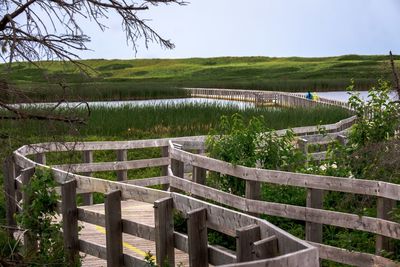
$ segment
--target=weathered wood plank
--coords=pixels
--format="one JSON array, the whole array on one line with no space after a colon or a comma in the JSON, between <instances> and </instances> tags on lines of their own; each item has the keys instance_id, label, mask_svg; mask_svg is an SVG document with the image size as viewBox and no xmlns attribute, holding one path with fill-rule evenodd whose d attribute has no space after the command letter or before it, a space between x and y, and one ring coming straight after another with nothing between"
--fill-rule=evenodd
<instances>
[{"instance_id":1,"label":"weathered wood plank","mask_svg":"<svg viewBox=\"0 0 400 267\"><path fill-rule=\"evenodd\" d=\"M170 266L175 266L174 241L174 232L173 209L173 199L169 197L158 200L154 202L155 233L156 249L156 253L157 261L158 265L163 266L167 265Z\"/></svg>"},{"instance_id":2,"label":"weathered wood plank","mask_svg":"<svg viewBox=\"0 0 400 267\"><path fill-rule=\"evenodd\" d=\"M279 254L278 238L274 235L268 237L253 243L253 248L254 246L253 252L257 260L258 259L263 259L277 257Z\"/></svg>"},{"instance_id":3,"label":"weathered wood plank","mask_svg":"<svg viewBox=\"0 0 400 267\"><path fill-rule=\"evenodd\" d=\"M159 177L156 177L139 179L123 181L123 183L135 185L144 187L156 185L162 185L169 184L170 178L169 176L163 176Z\"/></svg>"},{"instance_id":4,"label":"weathered wood plank","mask_svg":"<svg viewBox=\"0 0 400 267\"><path fill-rule=\"evenodd\" d=\"M391 220L392 218L391 213L394 208L396 208L396 201L394 200L379 197L377 200L377 218L380 218L386 220ZM376 252L379 256L382 252L382 251L389 252L393 252L394 250L394 246L393 241L390 240L390 238L381 235L377 235L376 238Z\"/></svg>"},{"instance_id":5,"label":"weathered wood plank","mask_svg":"<svg viewBox=\"0 0 400 267\"><path fill-rule=\"evenodd\" d=\"M123 150L117 150L117 161L121 162L126 161L127 161L127 150L125 149L121 149ZM127 170L120 170L118 171L117 172L117 179L118 181L122 181L127 180Z\"/></svg>"},{"instance_id":6,"label":"weathered wood plank","mask_svg":"<svg viewBox=\"0 0 400 267\"><path fill-rule=\"evenodd\" d=\"M305 231L305 239L308 241L314 241L312 242L322 243L323 230L322 225L323 224L319 224L311 222L306 222ZM307 189L307 195L306 206L310 208L321 209L323 209L323 202L324 192L323 190L313 189Z\"/></svg>"},{"instance_id":7,"label":"weathered wood plank","mask_svg":"<svg viewBox=\"0 0 400 267\"><path fill-rule=\"evenodd\" d=\"M98 258L106 260L107 258L107 251L105 246L85 240L79 239L79 247L82 252L93 256Z\"/></svg>"},{"instance_id":8,"label":"weathered wood plank","mask_svg":"<svg viewBox=\"0 0 400 267\"><path fill-rule=\"evenodd\" d=\"M247 181L246 179L245 194L245 198L249 199L258 200L260 199L261 193L261 184L260 182L252 181ZM258 214L256 213L250 213L252 212L248 213L253 216L258 216Z\"/></svg>"},{"instance_id":9,"label":"weathered wood plank","mask_svg":"<svg viewBox=\"0 0 400 267\"><path fill-rule=\"evenodd\" d=\"M63 228L64 246L67 252L68 258L69 263L73 266L77 265L79 254L78 231L78 216L76 200L76 187L77 183L76 180L72 180L61 185L62 208Z\"/></svg>"},{"instance_id":10,"label":"weathered wood plank","mask_svg":"<svg viewBox=\"0 0 400 267\"><path fill-rule=\"evenodd\" d=\"M28 255L33 255L30 253L35 253L38 247L37 240L33 234L28 229L24 234L24 248ZM23 169L20 176L21 182L24 188L28 186L31 179L35 172L35 168L33 167L31 168ZM22 196L23 206L28 206L32 204L32 200L28 194L24 191L22 191Z\"/></svg>"},{"instance_id":11,"label":"weathered wood plank","mask_svg":"<svg viewBox=\"0 0 400 267\"><path fill-rule=\"evenodd\" d=\"M237 177L241 179L275 184L296 186L300 187L318 189L351 193L384 197L396 200L400 200L400 185L385 182L359 179L352 179L340 177L335 177L286 172L253 168L235 165L219 160L210 158L200 155L194 154L184 151L173 149L170 153L171 158L185 162L190 162L193 166L197 166L209 170Z\"/></svg>"},{"instance_id":12,"label":"weathered wood plank","mask_svg":"<svg viewBox=\"0 0 400 267\"><path fill-rule=\"evenodd\" d=\"M75 173L97 172L108 171L116 171L136 169L154 167L163 166L167 166L169 162L169 158L159 158L136 160L127 161L105 162L97 163L75 164L57 165L51 166L54 168Z\"/></svg>"},{"instance_id":13,"label":"weathered wood plank","mask_svg":"<svg viewBox=\"0 0 400 267\"><path fill-rule=\"evenodd\" d=\"M334 261L340 263L363 267L366 266L373 266L390 267L394 267L399 265L395 262L383 257L376 255L365 253L353 251L349 251L345 249L335 247L318 243L312 242L308 242L319 249L319 256L320 258Z\"/></svg>"},{"instance_id":14,"label":"weathered wood plank","mask_svg":"<svg viewBox=\"0 0 400 267\"><path fill-rule=\"evenodd\" d=\"M270 215L322 224L337 226L379 234L393 238L400 239L400 224L382 219L339 212L310 208L278 203L245 199L244 197L237 196L209 187L197 184L183 179L176 178L171 180L171 185L174 187L184 191L207 199L216 201L223 204L243 211Z\"/></svg>"},{"instance_id":15,"label":"weathered wood plank","mask_svg":"<svg viewBox=\"0 0 400 267\"><path fill-rule=\"evenodd\" d=\"M207 211L204 207L187 212L188 219L187 223L188 231L188 238L189 260L189 265L192 267L208 267L208 246L207 223Z\"/></svg>"},{"instance_id":16,"label":"weathered wood plank","mask_svg":"<svg viewBox=\"0 0 400 267\"><path fill-rule=\"evenodd\" d=\"M123 258L122 235L121 207L121 190L116 190L111 192L110 192L105 195L105 213L106 235L107 264L110 267L114 267L123 266Z\"/></svg>"},{"instance_id":17,"label":"weathered wood plank","mask_svg":"<svg viewBox=\"0 0 400 267\"><path fill-rule=\"evenodd\" d=\"M260 240L261 236L260 230L260 226L254 224L252 225L251 225L236 229L236 254L237 262L246 262L255 260L255 254L253 253L254 247L254 242Z\"/></svg>"},{"instance_id":18,"label":"weathered wood plank","mask_svg":"<svg viewBox=\"0 0 400 267\"><path fill-rule=\"evenodd\" d=\"M83 204L84 205L92 205L93 203L93 194L91 193L83 193L82 195L81 193ZM82 159L84 163L92 163L93 161L93 152L91 151L83 151L82 155ZM91 176L91 172L84 172L83 175L87 176Z\"/></svg>"},{"instance_id":19,"label":"weathered wood plank","mask_svg":"<svg viewBox=\"0 0 400 267\"><path fill-rule=\"evenodd\" d=\"M9 235L13 237L14 228L16 225L16 223L14 215L17 210L16 201L15 178L15 166L12 157L7 157L3 164L3 168L4 186L6 206L6 218L7 226L10 226L7 230Z\"/></svg>"}]
</instances>

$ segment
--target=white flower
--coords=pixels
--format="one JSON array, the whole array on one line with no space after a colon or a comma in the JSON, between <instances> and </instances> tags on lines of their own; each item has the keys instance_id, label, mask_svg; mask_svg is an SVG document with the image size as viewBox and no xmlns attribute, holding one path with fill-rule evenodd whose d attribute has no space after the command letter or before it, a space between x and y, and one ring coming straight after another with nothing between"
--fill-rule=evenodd
<instances>
[{"instance_id":1,"label":"white flower","mask_svg":"<svg viewBox=\"0 0 400 267\"><path fill-rule=\"evenodd\" d=\"M334 162L331 166L331 168L336 169L337 169L337 166Z\"/></svg>"},{"instance_id":2,"label":"white flower","mask_svg":"<svg viewBox=\"0 0 400 267\"><path fill-rule=\"evenodd\" d=\"M325 164L323 166L322 164L319 168L321 169L319 170L325 171L327 168Z\"/></svg>"}]
</instances>

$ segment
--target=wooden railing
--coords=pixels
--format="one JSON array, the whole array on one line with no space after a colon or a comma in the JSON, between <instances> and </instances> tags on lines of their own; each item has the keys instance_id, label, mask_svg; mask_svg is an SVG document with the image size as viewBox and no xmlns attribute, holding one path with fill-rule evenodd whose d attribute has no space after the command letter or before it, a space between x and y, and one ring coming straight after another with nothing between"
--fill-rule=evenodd
<instances>
[{"instance_id":1,"label":"wooden railing","mask_svg":"<svg viewBox=\"0 0 400 267\"><path fill-rule=\"evenodd\" d=\"M214 265L237 266L290 266L294 264L300 266L318 266L318 250L311 245L292 236L264 220L199 200L182 194L147 188L145 186L178 183L182 179L174 176L172 170L176 171L181 163L171 157L173 152L168 139L118 142L50 143L23 146L13 153L13 157L8 159L5 164L5 186L7 206L7 224L15 227L15 213L21 209L23 201L30 201L21 190L22 186L28 184L37 167L49 168L46 164L46 152L82 151L86 163L51 166L53 177L60 185L64 240L71 263L75 261L77 253L81 252L107 260L108 266L145 266L145 260L122 252L122 233L136 236L148 240L155 241L157 261L161 263L168 261L170 265L174 266L174 247L188 253L190 266L203 266ZM121 200L131 199L154 204L154 227L121 218ZM121 181L115 182L77 174L104 171L126 172L126 170L157 166L168 173L164 176L133 180L126 180L126 174L117 176ZM80 238L78 234L78 221L106 227L106 247ZM76 195L85 193L88 197L93 192L105 193L105 214L94 212L84 207L76 207ZM212 246L207 241L207 228L235 237L237 241L237 251L232 253L218 247ZM160 148L161 158L130 161L126 160L126 151L138 148ZM185 214L188 221L188 233L184 234L176 232L173 227L172 208ZM95 150L117 150L117 161L113 162L91 163ZM194 139L180 138L173 140L182 144L179 148L196 149L203 145ZM26 235L24 240L25 246L34 247L34 237ZM35 160L29 159L28 155L35 155ZM198 170L196 176L203 175Z\"/></svg>"},{"instance_id":2,"label":"wooden railing","mask_svg":"<svg viewBox=\"0 0 400 267\"><path fill-rule=\"evenodd\" d=\"M29 180L37 166L46 167L46 152L80 151L86 156L97 150L113 150L126 155L127 150L152 147L160 148L162 157L158 158L129 161L116 155L118 161L112 162L69 164L52 166L53 176L61 184L63 216L68 223L64 232L68 233L66 245L74 255L80 251L112 262L118 259L127 266L143 266L143 260L122 253L119 245L122 232L157 242L157 259L172 259L171 250L166 249L173 243L174 247L189 253L191 259L200 257L197 253L207 254L208 263L216 265L242 266L238 262L252 260L262 260L265 267L280 263L284 266L291 266L290 262L296 262L298 266L318 266L317 255L313 248L318 247L320 258L357 266L396 266L396 263L378 255L359 252L353 252L323 244L322 235L322 225L329 225L373 233L377 235L376 246L377 253L386 248L390 238L400 239L400 224L389 220L391 209L400 198L400 185L384 182L294 173L236 166L225 162L185 151L204 149L203 138L182 138L134 141L67 143L49 143L24 146L14 152L13 158L8 160L5 166L6 173L5 180L8 225L15 226L14 215L21 207L21 201L28 201L20 190ZM197 240L206 238L197 236L198 231L189 231L187 236L167 227L171 219L171 206L180 211L197 223L190 229L200 227L205 223L207 227L238 238L238 244L249 238L253 238L248 242L253 244L252 251L245 246L237 245L236 253L230 253ZM333 191L377 197L377 218L323 209L323 201L324 191ZM296 186L307 189L307 203L305 207L264 201L259 199L261 183ZM119 208L121 199L131 199L151 203L160 208L155 211L155 227L121 219ZM208 203L203 200L209 200L252 215L263 214L306 221L306 239L308 244L288 234L265 221L245 214ZM233 176L246 181L246 195L242 198L205 185L206 175L209 171ZM153 167L161 167L163 176L132 180L125 180L127 175L117 175L121 181L113 182L78 174L106 171L125 172L131 169ZM76 226L77 220L105 227L111 235L108 247L78 239ZM93 192L106 193L106 207L113 213L99 214L82 207L76 207L75 193L89 195ZM153 185L164 185L174 190L180 190L201 200L176 193L144 188ZM192 179L185 178L184 166L192 166ZM243 266L259 266L260 262L247 262ZM29 246L31 237L27 237L25 244ZM35 161L28 158L28 155L35 155ZM194 238L197 244L189 245ZM204 213L208 214L204 222ZM193 262L191 266L200 266ZM115 226L122 224L122 228Z\"/></svg>"},{"instance_id":3,"label":"wooden railing","mask_svg":"<svg viewBox=\"0 0 400 267\"><path fill-rule=\"evenodd\" d=\"M332 100L324 98L319 98L316 100L310 100L306 98L305 94L273 91L247 90L228 89L210 88L184 88L189 91L189 92L192 97L196 97L220 99L235 100L253 102L257 104L272 104L285 107L312 107L320 105L327 106L336 106L351 110L348 103L342 101Z\"/></svg>"}]
</instances>

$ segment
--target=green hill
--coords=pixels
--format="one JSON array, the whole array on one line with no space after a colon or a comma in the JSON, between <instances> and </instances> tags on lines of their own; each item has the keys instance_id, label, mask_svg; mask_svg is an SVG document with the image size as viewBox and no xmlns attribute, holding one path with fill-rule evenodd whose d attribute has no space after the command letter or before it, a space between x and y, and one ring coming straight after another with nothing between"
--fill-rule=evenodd
<instances>
[{"instance_id":1,"label":"green hill","mask_svg":"<svg viewBox=\"0 0 400 267\"><path fill-rule=\"evenodd\" d=\"M316 91L344 90L351 80L355 79L357 89L366 89L379 78L391 78L390 66L388 56L373 56L345 55L345 56L321 58L305 58L295 57L283 58L261 57L231 57L209 58L167 59L102 60L104 59L78 61L86 66L80 69L70 63L54 62L39 62L42 70L26 63L14 63L10 72L4 71L2 76L13 82L17 86L28 92L28 94L38 100L51 100L62 93L58 85L61 80L68 85L67 95L75 99L125 99L158 97L181 96L183 92L173 88L186 87L207 87L253 89L265 90L300 91L310 90ZM400 57L396 55L396 65L400 64Z\"/></svg>"}]
</instances>

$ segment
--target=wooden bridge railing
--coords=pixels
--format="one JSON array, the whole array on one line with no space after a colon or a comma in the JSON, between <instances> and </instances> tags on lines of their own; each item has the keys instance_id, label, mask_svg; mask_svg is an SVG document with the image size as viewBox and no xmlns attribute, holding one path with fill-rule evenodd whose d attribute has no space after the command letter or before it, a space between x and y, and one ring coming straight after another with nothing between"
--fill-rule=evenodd
<instances>
[{"instance_id":1,"label":"wooden bridge railing","mask_svg":"<svg viewBox=\"0 0 400 267\"><path fill-rule=\"evenodd\" d=\"M350 110L349 104L345 102L323 98L319 98L316 100L312 100L306 99L305 94L273 91L247 90L228 89L210 88L184 88L189 91L192 97L212 98L219 99L235 100L253 102L257 104L272 104L285 107L312 107L320 105L327 106L337 106Z\"/></svg>"},{"instance_id":2,"label":"wooden bridge railing","mask_svg":"<svg viewBox=\"0 0 400 267\"><path fill-rule=\"evenodd\" d=\"M176 248L191 253L189 237L173 231L173 241L165 239L168 234L157 232L157 218L164 216L163 221L168 221L168 211L155 214L156 222L154 227L122 219L114 220L120 216L114 212L108 220L106 215L73 206L76 202L74 190L78 193L98 192L107 194L106 205L112 206L109 210L118 211L118 202L122 199L132 199L150 203L168 210L171 204L164 204L172 201L173 208L180 210L188 217L202 218L200 209L206 209L207 219L207 227L232 236L241 236L244 230L246 238L252 238L253 252L257 251L261 258L266 257L264 266L275 266L267 264L277 263L281 257L271 257L275 247L281 256L285 255L287 261L293 253L307 261L308 266L315 264L312 259L315 255L310 246L276 228L265 221L176 193L144 188L153 185L165 185L185 192L193 196L225 205L250 214L264 214L298 220L306 221L306 241L319 249L319 257L347 264L359 266L397 266L394 262L380 256L366 253L354 252L322 244L322 224L369 232L377 235L376 247L377 253L387 248L389 238L400 239L400 224L390 221L390 210L400 198L400 185L385 182L313 175L259 169L237 166L221 161L185 151L183 149L203 149L202 138L177 138L172 142L179 142L182 146L175 146L167 139L135 141L109 142L66 143L62 144L51 143L25 146L15 152L13 158L7 161L4 168L6 172L5 182L7 210L7 222L11 227L16 225L13 214L21 207L21 201L30 201L19 191L33 174L36 166L45 166L46 153L52 151L66 151L70 148L86 153L97 150L124 150L151 147L159 147L163 154L161 158L140 160L74 164L53 166L54 177L62 185L63 199L63 211L71 229L64 229L71 238L66 245L72 249L72 253L82 252L109 260L109 255L120 255L111 258L123 259L124 265L134 264L142 267L144 260L120 253L120 249L108 251L106 247L76 238L75 222L79 220L105 227L118 236L123 232L160 243L167 244L174 242ZM377 197L377 218L322 209L324 191L335 191ZM263 201L259 199L260 187L262 183L285 185L307 188L307 203L306 207ZM142 179L113 182L72 173L87 173L103 171L121 171L157 166L163 169L162 176ZM246 181L246 197L236 196L204 185L207 171L230 175ZM207 244L208 262L215 265L228 264L237 264L238 258L247 259L245 246L238 245L236 254L231 254ZM193 175L191 180L185 178L180 166L185 164L193 167ZM24 239L26 246L35 247L33 238L28 235ZM160 259L170 252L159 247L157 257ZM112 244L119 243L119 238L110 239ZM74 209L77 215L74 219L65 214L74 214ZM36 162L26 156L34 154ZM196 249L197 253L206 253L204 249ZM118 222L123 225L121 229L115 226ZM163 235L158 238L165 241L157 241L156 235ZM191 227L203 227L199 224ZM165 224L162 228L167 231ZM261 230L255 230L259 226ZM249 262L246 266L252 266Z\"/></svg>"},{"instance_id":3,"label":"wooden bridge railing","mask_svg":"<svg viewBox=\"0 0 400 267\"><path fill-rule=\"evenodd\" d=\"M118 157L116 162L90 163L93 159L81 164L51 166L53 176L61 186L61 207L64 223L65 243L71 262L75 261L77 253L82 252L107 260L109 266L145 266L144 260L124 253L121 248L122 232L155 242L157 259L162 263L164 258L172 264L175 259L172 255L174 247L188 253L190 266L207 266L208 264L230 266L289 266L295 264L299 266L318 266L318 250L304 241L296 238L263 220L202 201L179 193L162 191L144 187L157 184L172 184L177 178L172 174L173 164L168 139L154 140L111 142L66 143L62 144L52 143L25 146L17 150L5 165L5 185L7 200L7 217L9 225L15 225L14 214L21 208L21 201L30 201L20 193L22 186L28 182L37 167L46 167L46 153L67 151L71 148L86 155L98 150L113 150L117 151L141 148L160 148L163 154L161 158L130 161ZM164 176L136 180L110 181L73 173L89 173L103 171L113 171L118 172L158 165L163 171L167 170ZM121 200L131 199L154 204L155 227L123 219L121 215ZM80 238L78 234L78 221L99 225L106 228L106 247ZM105 214L98 213L76 205L76 195L82 193L88 194L94 192L105 193ZM230 253L207 243L207 228L212 229L237 238L237 252ZM172 221L172 208L181 211L188 218L188 233L184 234L174 231ZM201 146L195 137L177 139L184 145L179 148L197 149ZM35 247L34 237L28 236L23 240L28 247ZM39 155L34 158L40 162L29 159L28 155ZM198 169L196 177L205 173ZM169 151L166 157L166 147ZM248 244L253 244L250 250Z\"/></svg>"},{"instance_id":4,"label":"wooden bridge railing","mask_svg":"<svg viewBox=\"0 0 400 267\"><path fill-rule=\"evenodd\" d=\"M389 251L388 242L389 238L400 239L400 224L389 220L390 212L400 198L400 185L385 182L295 173L260 169L238 166L218 160L176 149L170 146L170 159L190 164L196 168L236 177L246 181L246 196L242 197L233 195L189 180L176 177L170 181L172 187L212 201L226 205L239 210L253 214L264 214L298 220L306 221L306 240L319 248L321 258L357 266L397 266L397 264L383 257L366 253L354 252L322 244L322 224L369 232L377 235L376 244L376 250L378 254L383 250ZM377 197L377 218L341 212L325 210L323 208L323 201L324 191L333 191ZM258 199L259 192L261 183L293 186L307 188L307 202L306 207L263 201Z\"/></svg>"}]
</instances>

